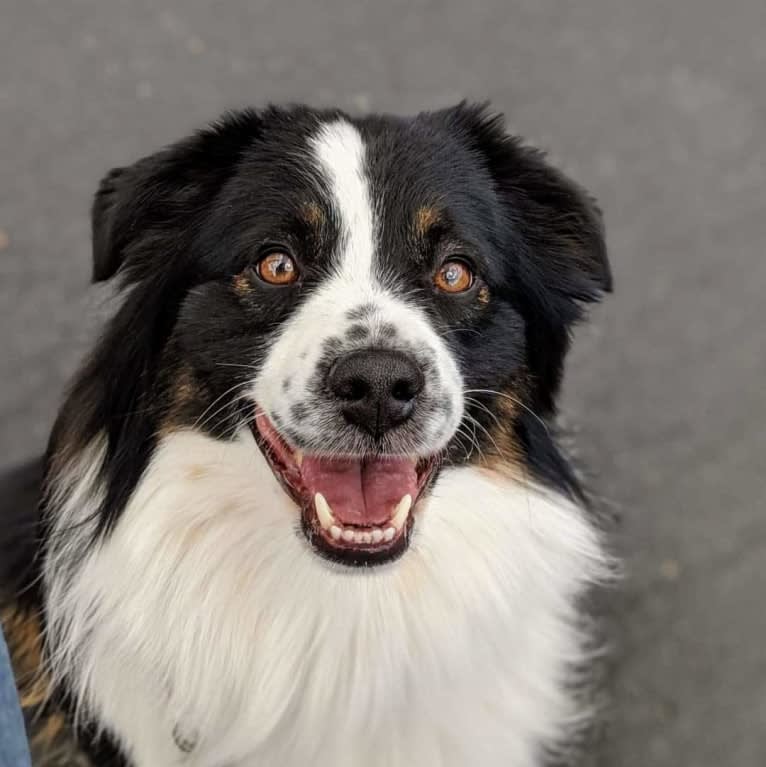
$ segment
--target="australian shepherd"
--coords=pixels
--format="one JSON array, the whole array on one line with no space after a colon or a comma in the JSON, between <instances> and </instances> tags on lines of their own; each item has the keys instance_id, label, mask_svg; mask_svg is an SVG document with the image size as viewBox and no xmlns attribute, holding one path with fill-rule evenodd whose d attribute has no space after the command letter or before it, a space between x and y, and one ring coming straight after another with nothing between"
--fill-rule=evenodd
<instances>
[{"instance_id":1,"label":"australian shepherd","mask_svg":"<svg viewBox=\"0 0 766 767\"><path fill-rule=\"evenodd\" d=\"M591 712L577 682L591 651L582 599L611 570L600 527L574 470L555 439L556 401L572 327L611 284L600 213L592 197L482 107L464 105L409 117L352 117L339 110L292 107L230 113L204 130L104 177L92 208L94 281L116 280L121 302L74 380L52 432L39 478L19 475L4 493L3 574L19 586L3 617L40 765L74 736L91 763L147 767L536 767L567 759Z\"/></svg>"}]
</instances>

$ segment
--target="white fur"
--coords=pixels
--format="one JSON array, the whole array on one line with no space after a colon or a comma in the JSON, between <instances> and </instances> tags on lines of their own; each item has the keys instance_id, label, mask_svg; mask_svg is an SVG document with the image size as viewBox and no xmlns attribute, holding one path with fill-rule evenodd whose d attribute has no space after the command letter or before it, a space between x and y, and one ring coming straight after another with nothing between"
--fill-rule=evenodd
<instances>
[{"instance_id":1,"label":"white fur","mask_svg":"<svg viewBox=\"0 0 766 767\"><path fill-rule=\"evenodd\" d=\"M324 124L310 142L318 169L329 185L341 226L341 265L339 272L346 280L360 287L369 286L372 280L373 263L376 247L375 220L365 166L366 152L362 138L357 129L344 119L332 123Z\"/></svg>"},{"instance_id":2,"label":"white fur","mask_svg":"<svg viewBox=\"0 0 766 767\"><path fill-rule=\"evenodd\" d=\"M459 370L447 348L420 308L383 286L376 275L385 261L385 254L379 253L376 238L376 216L366 171L366 149L358 130L347 121L340 120L322 126L310 143L317 168L331 193L334 209L340 225L339 250L335 255L336 270L279 330L253 390L253 397L269 416L299 434L307 445L327 438L327 418L320 408L311 407L308 418L297 420L291 414L291 406L297 403L313 403L310 383L322 354L323 342L332 338L343 340L346 329L353 324L366 324L370 337L357 345L370 345L370 339L380 348L417 350L434 359L435 372L427 378L425 397L440 392L433 400L450 400L452 408L435 407L429 412L420 443L406 446L411 454L428 455L444 447L461 421L463 412L463 386ZM348 312L362 306L373 308L362 320L349 320ZM383 331L385 324L396 328L396 337L388 337ZM380 200L384 190L376 190L375 199ZM345 342L345 351L351 350L353 345ZM291 383L285 392L284 381Z\"/></svg>"},{"instance_id":3,"label":"white fur","mask_svg":"<svg viewBox=\"0 0 766 767\"><path fill-rule=\"evenodd\" d=\"M540 763L543 745L564 736L580 714L566 685L572 666L585 658L577 623L576 598L601 575L606 561L596 532L579 507L542 489L474 466L445 470L417 513L413 544L399 561L365 570L330 565L312 552L298 529L299 509L285 496L247 431L227 445L188 430L165 437L113 533L100 546L91 547L70 577L64 565L81 535L72 525L87 519L99 500L92 453L70 467L55 524L51 563L46 572L49 635L58 674L73 684L81 706L97 714L125 745L137 767L361 767L533 766ZM197 743L191 754L181 753L172 737L173 729ZM73 549L64 530L75 530Z\"/></svg>"},{"instance_id":4,"label":"white fur","mask_svg":"<svg viewBox=\"0 0 766 767\"><path fill-rule=\"evenodd\" d=\"M445 470L416 512L413 542L399 561L367 570L332 566L313 552L299 528L299 510L280 487L246 428L230 444L215 441L191 430L164 437L114 530L101 542L93 544L94 516L104 492L97 477L104 446L99 439L60 474L51 505L54 511L45 569L48 638L54 674L71 685L80 707L113 731L137 767L464 767L532 767L540 763L544 746L566 736L581 715L567 686L573 667L585 658L575 602L603 572L605 560L597 534L580 508L538 486L472 466ZM345 121L323 125L311 142L316 165L330 189L341 228L335 271L277 332L250 394L269 415L310 440L329 437L320 406L311 400L310 385L326 338L341 338L349 324L364 321L376 346L414 350L434 362L426 381L433 401L451 401L451 411L435 405L411 452L434 454L454 435L463 414L462 380L456 363L420 308L381 283L375 209L383 190L372 196L365 170L366 149L358 131ZM309 415L298 423L291 413L294 404L309 404ZM358 306L368 307L363 320L348 318ZM179 749L177 740L195 745L188 754ZM384 324L393 324L397 333L385 334Z\"/></svg>"}]
</instances>

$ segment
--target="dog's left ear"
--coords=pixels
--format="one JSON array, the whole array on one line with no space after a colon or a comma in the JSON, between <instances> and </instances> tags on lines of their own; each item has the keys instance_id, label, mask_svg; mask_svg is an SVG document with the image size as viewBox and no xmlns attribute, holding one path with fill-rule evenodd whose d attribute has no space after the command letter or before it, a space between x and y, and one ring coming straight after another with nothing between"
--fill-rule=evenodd
<instances>
[{"instance_id":1,"label":"dog's left ear","mask_svg":"<svg viewBox=\"0 0 766 767\"><path fill-rule=\"evenodd\" d=\"M538 281L544 290L560 297L562 311L572 315L563 319L567 322L579 318L582 303L598 301L603 293L612 290L612 277L607 255L601 212L593 198L576 183L547 162L542 152L523 144L521 140L506 133L502 116L489 112L485 105L469 105L464 103L447 112L448 119L469 135L470 140L486 159L486 164L507 210L511 225L518 232L525 252L520 256L532 279Z\"/></svg>"},{"instance_id":2,"label":"dog's left ear","mask_svg":"<svg viewBox=\"0 0 766 767\"><path fill-rule=\"evenodd\" d=\"M204 209L229 176L243 152L255 142L260 132L261 119L254 111L227 113L221 121L127 167L113 169L102 180L91 210L93 253L93 282L104 281L119 273L125 285L136 282L154 271L158 259L168 259L182 248L184 235L193 229Z\"/></svg>"},{"instance_id":3,"label":"dog's left ear","mask_svg":"<svg viewBox=\"0 0 766 767\"><path fill-rule=\"evenodd\" d=\"M507 134L502 117L488 111L485 105L469 105L464 103L441 113L441 118L460 133L469 146L483 159L505 213L507 258L513 265L513 279L509 286L526 320L527 363L533 387L531 393L535 410L543 415L554 411L573 324L581 318L586 304L597 301L612 288L612 277L607 255L601 213L593 198L577 184L546 161L543 153L526 145L518 138Z\"/></svg>"}]
</instances>

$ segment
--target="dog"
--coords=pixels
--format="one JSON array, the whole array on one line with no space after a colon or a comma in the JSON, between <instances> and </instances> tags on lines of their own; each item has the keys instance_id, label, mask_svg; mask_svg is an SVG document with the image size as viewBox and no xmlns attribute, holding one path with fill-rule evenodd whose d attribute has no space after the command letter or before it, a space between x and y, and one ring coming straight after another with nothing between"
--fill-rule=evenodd
<instances>
[{"instance_id":1,"label":"dog","mask_svg":"<svg viewBox=\"0 0 766 767\"><path fill-rule=\"evenodd\" d=\"M401 767L530 766L566 762L591 714L580 683L591 650L584 599L612 569L605 535L577 473L556 440L556 402L573 326L612 286L600 210L591 196L505 127L486 105L463 104L406 118L294 106L228 113L211 126L104 178L92 204L93 280L118 284L122 301L75 378L57 419L43 463L24 474L25 501L13 490L13 534L5 533L6 582L23 581L4 617L26 707L43 712L48 748L74 732L90 763L156 767Z\"/></svg>"}]
</instances>

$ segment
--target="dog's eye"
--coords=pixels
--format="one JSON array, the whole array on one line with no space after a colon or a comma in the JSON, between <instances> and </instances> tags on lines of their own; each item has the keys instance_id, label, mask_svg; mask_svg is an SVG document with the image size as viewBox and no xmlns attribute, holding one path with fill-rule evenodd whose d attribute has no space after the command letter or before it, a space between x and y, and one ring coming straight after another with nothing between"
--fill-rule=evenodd
<instances>
[{"instance_id":1,"label":"dog's eye","mask_svg":"<svg viewBox=\"0 0 766 767\"><path fill-rule=\"evenodd\" d=\"M268 254L262 257L258 262L256 266L256 270L259 277L266 282L273 285L287 285L296 281L298 277L298 271L297 266L292 257L285 253L277 251Z\"/></svg>"},{"instance_id":2,"label":"dog's eye","mask_svg":"<svg viewBox=\"0 0 766 767\"><path fill-rule=\"evenodd\" d=\"M434 284L439 290L449 293L459 293L467 291L472 285L474 280L474 276L469 266L463 260L452 259L445 262L439 269L434 277Z\"/></svg>"}]
</instances>

